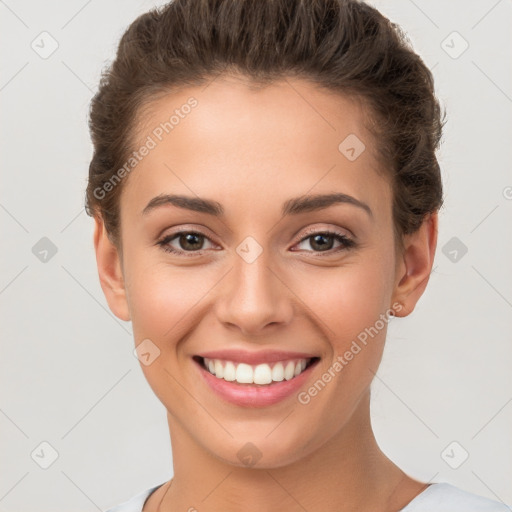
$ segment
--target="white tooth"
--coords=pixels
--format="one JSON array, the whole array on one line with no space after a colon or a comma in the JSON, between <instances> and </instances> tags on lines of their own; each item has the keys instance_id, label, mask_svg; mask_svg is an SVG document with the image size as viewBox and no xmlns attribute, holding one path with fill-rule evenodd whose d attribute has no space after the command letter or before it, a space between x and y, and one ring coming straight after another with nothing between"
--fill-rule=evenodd
<instances>
[{"instance_id":1,"label":"white tooth","mask_svg":"<svg viewBox=\"0 0 512 512\"><path fill-rule=\"evenodd\" d=\"M219 378L223 378L223 368L222 364L219 360L215 360L215 375Z\"/></svg>"},{"instance_id":2,"label":"white tooth","mask_svg":"<svg viewBox=\"0 0 512 512\"><path fill-rule=\"evenodd\" d=\"M292 379L294 375L295 365L293 362L294 361L289 361L286 366L284 370L284 377L287 381L288 380Z\"/></svg>"},{"instance_id":3,"label":"white tooth","mask_svg":"<svg viewBox=\"0 0 512 512\"><path fill-rule=\"evenodd\" d=\"M227 381L236 381L240 383L254 383L260 385L270 384L272 381L279 382L286 380L290 380L301 373L305 368L307 364L307 360L303 359L296 361L288 361L285 366L282 362L275 363L272 369L269 364L261 364L254 367L244 363L239 363L236 367L234 362L204 358L204 363L210 373Z\"/></svg>"},{"instance_id":4,"label":"white tooth","mask_svg":"<svg viewBox=\"0 0 512 512\"><path fill-rule=\"evenodd\" d=\"M227 381L234 381L236 378L236 371L235 367L233 363L229 361L227 361L224 368L223 378Z\"/></svg>"},{"instance_id":5,"label":"white tooth","mask_svg":"<svg viewBox=\"0 0 512 512\"><path fill-rule=\"evenodd\" d=\"M255 367L254 372L254 384L268 384L272 382L272 374L269 364L260 364Z\"/></svg>"},{"instance_id":6,"label":"white tooth","mask_svg":"<svg viewBox=\"0 0 512 512\"><path fill-rule=\"evenodd\" d=\"M281 362L277 363L276 363L272 369L272 380L280 382L280 381L284 380L284 368L283 364Z\"/></svg>"},{"instance_id":7,"label":"white tooth","mask_svg":"<svg viewBox=\"0 0 512 512\"><path fill-rule=\"evenodd\" d=\"M247 364L243 363L239 363L236 369L236 381L240 383L253 383L253 370L251 366Z\"/></svg>"}]
</instances>

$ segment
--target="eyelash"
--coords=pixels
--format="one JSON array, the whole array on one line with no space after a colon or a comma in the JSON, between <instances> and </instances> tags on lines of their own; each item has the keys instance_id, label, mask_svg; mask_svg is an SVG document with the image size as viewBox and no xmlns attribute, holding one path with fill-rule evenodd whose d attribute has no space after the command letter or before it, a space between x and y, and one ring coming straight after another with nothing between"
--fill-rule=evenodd
<instances>
[{"instance_id":1,"label":"eyelash","mask_svg":"<svg viewBox=\"0 0 512 512\"><path fill-rule=\"evenodd\" d=\"M325 254L328 256L338 252L356 247L356 242L345 235L334 231L326 230L314 230L305 233L305 236L298 241L296 245L299 244L316 235L332 236L337 241L343 244L339 247L334 249L330 249L326 251L307 251L310 252L317 253L321 258ZM190 251L177 250L169 245L170 242L184 234L189 234L198 235L209 240L207 236L200 232L196 231L180 231L170 235L168 235L156 243L166 252L187 257L193 257L197 255L202 255L204 250Z\"/></svg>"}]
</instances>

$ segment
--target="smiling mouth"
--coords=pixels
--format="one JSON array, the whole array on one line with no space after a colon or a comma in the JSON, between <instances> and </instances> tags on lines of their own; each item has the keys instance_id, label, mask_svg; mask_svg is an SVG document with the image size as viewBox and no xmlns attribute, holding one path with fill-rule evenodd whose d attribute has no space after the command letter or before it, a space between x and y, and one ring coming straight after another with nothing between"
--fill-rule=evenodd
<instances>
[{"instance_id":1,"label":"smiling mouth","mask_svg":"<svg viewBox=\"0 0 512 512\"><path fill-rule=\"evenodd\" d=\"M211 359L198 356L193 356L194 361L198 364L206 371L220 380L230 382L244 386L264 386L266 387L276 385L280 382L293 380L319 361L320 357L316 357L297 359L291 359L269 363L266 363L254 365L222 359Z\"/></svg>"}]
</instances>

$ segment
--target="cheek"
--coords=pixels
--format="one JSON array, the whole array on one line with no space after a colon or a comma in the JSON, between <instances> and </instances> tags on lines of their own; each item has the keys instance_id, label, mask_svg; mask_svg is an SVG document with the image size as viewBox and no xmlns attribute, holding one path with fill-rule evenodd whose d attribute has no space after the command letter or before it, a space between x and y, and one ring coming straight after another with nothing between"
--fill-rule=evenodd
<instances>
[{"instance_id":1,"label":"cheek","mask_svg":"<svg viewBox=\"0 0 512 512\"><path fill-rule=\"evenodd\" d=\"M317 271L307 279L309 298L306 302L327 341L325 345L329 351L325 356L317 381L313 382L311 387L303 390L299 402L307 421L311 421L312 429L320 416L327 433L332 433L345 423L357 406L361 397L369 387L381 361L389 317L389 301L391 296L393 275L392 271L393 259L381 256L374 257L370 255L357 262L323 274ZM295 281L302 284L301 296L306 296L306 278Z\"/></svg>"},{"instance_id":2,"label":"cheek","mask_svg":"<svg viewBox=\"0 0 512 512\"><path fill-rule=\"evenodd\" d=\"M338 268L323 269L311 267L304 269L302 275L296 275L294 289L299 297L305 298L304 302L311 310L326 336L330 339L332 348L342 350L349 339L354 339L364 329L371 326L388 310L393 287L393 258L376 251L352 258Z\"/></svg>"},{"instance_id":3,"label":"cheek","mask_svg":"<svg viewBox=\"0 0 512 512\"><path fill-rule=\"evenodd\" d=\"M187 326L187 315L192 314L195 307L213 286L217 280L215 271L190 267L177 267L166 264L150 262L144 265L141 259L140 263L135 262L125 270L130 274L129 284L127 288L128 301L130 305L133 327L136 340L153 337L157 340L165 340L165 347L169 347L170 340L179 338L180 330Z\"/></svg>"}]
</instances>

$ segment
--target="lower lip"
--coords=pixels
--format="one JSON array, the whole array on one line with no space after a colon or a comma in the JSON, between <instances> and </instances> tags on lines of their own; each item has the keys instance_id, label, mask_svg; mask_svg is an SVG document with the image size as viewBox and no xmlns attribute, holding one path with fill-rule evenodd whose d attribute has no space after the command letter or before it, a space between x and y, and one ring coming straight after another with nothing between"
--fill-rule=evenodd
<instances>
[{"instance_id":1,"label":"lower lip","mask_svg":"<svg viewBox=\"0 0 512 512\"><path fill-rule=\"evenodd\" d=\"M287 381L275 382L266 385L246 384L241 384L234 381L227 381L213 375L203 367L201 363L197 361L193 361L199 368L201 374L206 382L214 392L225 400L235 405L247 407L263 407L275 404L283 400L298 391L304 384L310 375L312 370L319 361L316 360L305 369L301 374Z\"/></svg>"}]
</instances>

